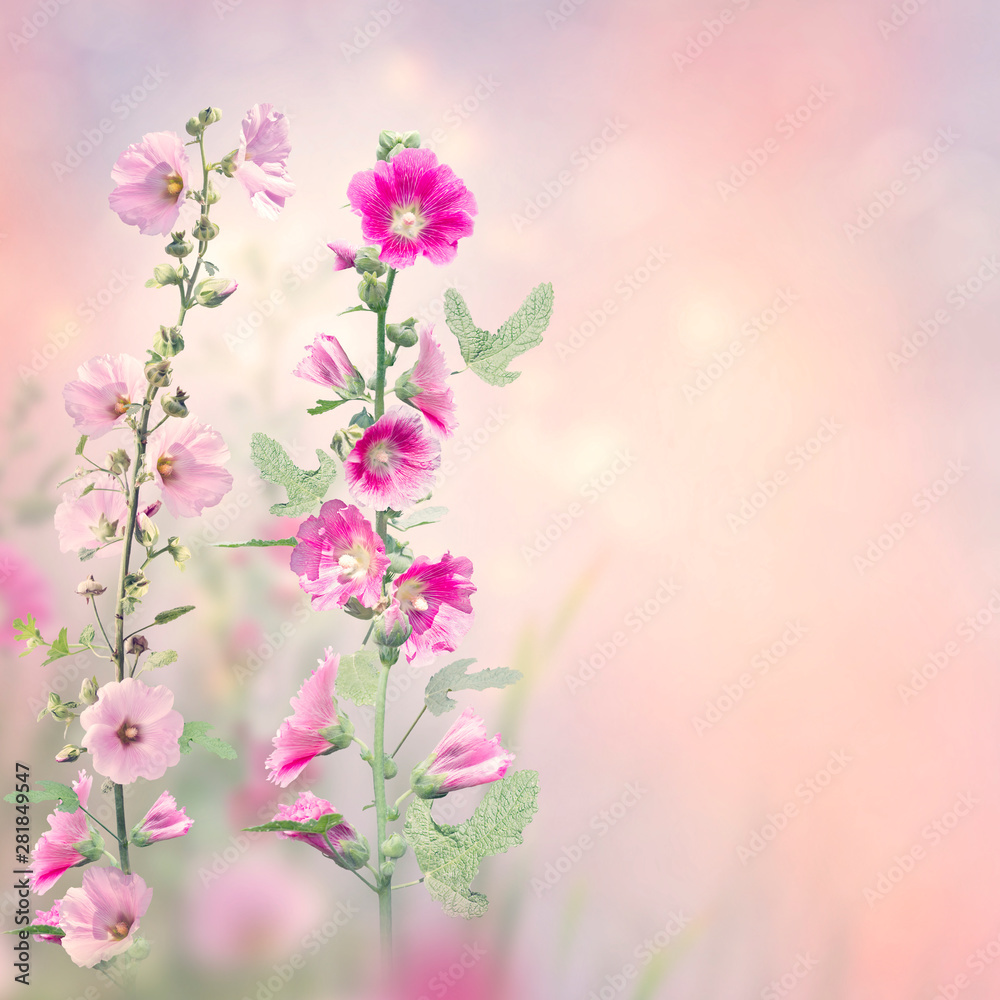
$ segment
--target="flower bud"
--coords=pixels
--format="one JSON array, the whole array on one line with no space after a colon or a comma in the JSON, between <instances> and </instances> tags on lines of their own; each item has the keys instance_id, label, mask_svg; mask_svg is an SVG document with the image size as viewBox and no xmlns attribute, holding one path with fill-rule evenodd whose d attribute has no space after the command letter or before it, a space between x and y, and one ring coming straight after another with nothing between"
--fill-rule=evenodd
<instances>
[{"instance_id":1,"label":"flower bud","mask_svg":"<svg viewBox=\"0 0 1000 1000\"><path fill-rule=\"evenodd\" d=\"M198 121L204 128L220 120L222 116L221 110L215 107L209 107L199 112L198 117Z\"/></svg>"},{"instance_id":2,"label":"flower bud","mask_svg":"<svg viewBox=\"0 0 1000 1000\"><path fill-rule=\"evenodd\" d=\"M202 242L206 242L215 238L219 232L219 227L211 222L207 214L202 214L199 219L198 223L193 227L191 232L192 238Z\"/></svg>"},{"instance_id":3,"label":"flower bud","mask_svg":"<svg viewBox=\"0 0 1000 1000\"><path fill-rule=\"evenodd\" d=\"M170 264L159 264L154 267L154 276L146 282L146 287L161 288L170 285L179 285L183 279L180 271Z\"/></svg>"},{"instance_id":4,"label":"flower bud","mask_svg":"<svg viewBox=\"0 0 1000 1000\"><path fill-rule=\"evenodd\" d=\"M331 448L344 462L364 433L365 428L355 425L351 425L336 432L331 441Z\"/></svg>"},{"instance_id":5,"label":"flower bud","mask_svg":"<svg viewBox=\"0 0 1000 1000\"><path fill-rule=\"evenodd\" d=\"M399 144L401 144L401 134L393 130L382 130L379 135L378 140L377 158L380 160L385 160L389 151Z\"/></svg>"},{"instance_id":6,"label":"flower bud","mask_svg":"<svg viewBox=\"0 0 1000 1000\"><path fill-rule=\"evenodd\" d=\"M370 849L366 838L360 837L356 839L343 838L337 843L333 859L338 866L348 870L357 870L363 867L368 862L370 855Z\"/></svg>"},{"instance_id":7,"label":"flower bud","mask_svg":"<svg viewBox=\"0 0 1000 1000\"><path fill-rule=\"evenodd\" d=\"M153 350L163 358L168 358L178 355L184 348L184 340L179 328L161 326L154 339Z\"/></svg>"},{"instance_id":8,"label":"flower bud","mask_svg":"<svg viewBox=\"0 0 1000 1000\"><path fill-rule=\"evenodd\" d=\"M146 939L140 936L135 936L131 945L126 953L133 961L141 961L148 957L152 948Z\"/></svg>"},{"instance_id":9,"label":"flower bud","mask_svg":"<svg viewBox=\"0 0 1000 1000\"><path fill-rule=\"evenodd\" d=\"M361 248L355 253L354 266L358 274L373 273L377 276L383 275L388 267L379 258L380 248L376 246L366 246Z\"/></svg>"},{"instance_id":10,"label":"flower bud","mask_svg":"<svg viewBox=\"0 0 1000 1000\"><path fill-rule=\"evenodd\" d=\"M199 120L199 117L194 117L189 118L185 125L185 129L188 134L196 138L203 132L204 127Z\"/></svg>"},{"instance_id":11,"label":"flower bud","mask_svg":"<svg viewBox=\"0 0 1000 1000\"><path fill-rule=\"evenodd\" d=\"M317 733L331 744L331 749L324 753L330 753L336 750L347 748L352 743L355 730L353 725L344 714L340 713L337 723L320 730Z\"/></svg>"},{"instance_id":12,"label":"flower bud","mask_svg":"<svg viewBox=\"0 0 1000 1000\"><path fill-rule=\"evenodd\" d=\"M415 345L418 340L418 336L415 330L416 320L411 317L399 324L388 324L386 327L386 335L389 341L401 347L410 347Z\"/></svg>"},{"instance_id":13,"label":"flower bud","mask_svg":"<svg viewBox=\"0 0 1000 1000\"><path fill-rule=\"evenodd\" d=\"M130 636L125 642L124 651L127 655L133 655L140 654L148 649L148 642L142 634Z\"/></svg>"},{"instance_id":14,"label":"flower bud","mask_svg":"<svg viewBox=\"0 0 1000 1000\"><path fill-rule=\"evenodd\" d=\"M60 763L73 762L86 752L85 748L70 744L67 745L55 755L55 760Z\"/></svg>"},{"instance_id":15,"label":"flower bud","mask_svg":"<svg viewBox=\"0 0 1000 1000\"><path fill-rule=\"evenodd\" d=\"M149 383L159 388L162 388L170 385L170 358L166 358L157 362L147 362L144 368L145 376Z\"/></svg>"},{"instance_id":16,"label":"flower bud","mask_svg":"<svg viewBox=\"0 0 1000 1000\"><path fill-rule=\"evenodd\" d=\"M159 529L152 520L147 517L140 515L138 522L137 538L142 546L147 549L152 549L156 544L159 538Z\"/></svg>"},{"instance_id":17,"label":"flower bud","mask_svg":"<svg viewBox=\"0 0 1000 1000\"><path fill-rule=\"evenodd\" d=\"M127 575L124 580L126 597L127 596L137 599L144 597L149 588L150 582L141 569L138 571Z\"/></svg>"},{"instance_id":18,"label":"flower bud","mask_svg":"<svg viewBox=\"0 0 1000 1000\"><path fill-rule=\"evenodd\" d=\"M390 879L395 871L395 862L391 859L387 859L380 865L380 874L385 879Z\"/></svg>"},{"instance_id":19,"label":"flower bud","mask_svg":"<svg viewBox=\"0 0 1000 1000\"><path fill-rule=\"evenodd\" d=\"M40 721L47 715L51 715L60 721L70 722L77 717L73 709L77 704L73 702L62 702L60 696L54 692L50 692L48 699L46 708L41 711L38 715L36 721Z\"/></svg>"},{"instance_id":20,"label":"flower bud","mask_svg":"<svg viewBox=\"0 0 1000 1000\"><path fill-rule=\"evenodd\" d=\"M383 311L386 301L387 293L385 283L378 281L376 275L372 272L365 272L358 287L359 298L374 311Z\"/></svg>"},{"instance_id":21,"label":"flower bud","mask_svg":"<svg viewBox=\"0 0 1000 1000\"><path fill-rule=\"evenodd\" d=\"M209 180L207 192L207 204L210 205L217 203L221 197L216 187Z\"/></svg>"},{"instance_id":22,"label":"flower bud","mask_svg":"<svg viewBox=\"0 0 1000 1000\"><path fill-rule=\"evenodd\" d=\"M90 827L90 837L86 840L72 844L73 849L83 856L88 861L93 862L101 859L104 852L104 842L102 837Z\"/></svg>"},{"instance_id":23,"label":"flower bud","mask_svg":"<svg viewBox=\"0 0 1000 1000\"><path fill-rule=\"evenodd\" d=\"M147 517L153 517L160 509L163 501L157 500L145 508L141 513Z\"/></svg>"},{"instance_id":24,"label":"flower bud","mask_svg":"<svg viewBox=\"0 0 1000 1000\"><path fill-rule=\"evenodd\" d=\"M385 753L383 766L385 778L390 779L394 778L398 773L398 766L393 758L386 754Z\"/></svg>"},{"instance_id":25,"label":"flower bud","mask_svg":"<svg viewBox=\"0 0 1000 1000\"><path fill-rule=\"evenodd\" d=\"M378 646L380 663L388 668L392 666L398 661L399 655L399 650L397 647L383 646Z\"/></svg>"},{"instance_id":26,"label":"flower bud","mask_svg":"<svg viewBox=\"0 0 1000 1000\"><path fill-rule=\"evenodd\" d=\"M238 167L236 162L238 155L238 150L233 150L220 161L219 168L221 173L228 177L232 177L236 174Z\"/></svg>"},{"instance_id":27,"label":"flower bud","mask_svg":"<svg viewBox=\"0 0 1000 1000\"><path fill-rule=\"evenodd\" d=\"M161 405L165 413L169 416L179 418L184 418L188 416L189 412L185 402L190 396L178 387L175 394L161 397Z\"/></svg>"},{"instance_id":28,"label":"flower bud","mask_svg":"<svg viewBox=\"0 0 1000 1000\"><path fill-rule=\"evenodd\" d=\"M400 604L394 600L374 625L373 636L375 642L381 646L394 647L400 646L407 641L412 631L412 626L406 613L402 611Z\"/></svg>"},{"instance_id":29,"label":"flower bud","mask_svg":"<svg viewBox=\"0 0 1000 1000\"><path fill-rule=\"evenodd\" d=\"M184 570L184 564L191 556L190 550L185 546L181 544L176 536L168 537L167 551L171 556L175 564L180 570Z\"/></svg>"},{"instance_id":30,"label":"flower bud","mask_svg":"<svg viewBox=\"0 0 1000 1000\"><path fill-rule=\"evenodd\" d=\"M122 449L118 449L108 453L106 460L108 470L115 475L122 475L128 470L131 464L131 457Z\"/></svg>"},{"instance_id":31,"label":"flower bud","mask_svg":"<svg viewBox=\"0 0 1000 1000\"><path fill-rule=\"evenodd\" d=\"M184 258L194 251L193 244L185 239L185 231L171 232L172 241L165 247L165 252L169 255L179 258Z\"/></svg>"},{"instance_id":32,"label":"flower bud","mask_svg":"<svg viewBox=\"0 0 1000 1000\"><path fill-rule=\"evenodd\" d=\"M194 294L194 299L198 304L210 308L215 308L222 304L229 296L235 292L238 286L235 280L215 277L207 279L198 284Z\"/></svg>"},{"instance_id":33,"label":"flower bud","mask_svg":"<svg viewBox=\"0 0 1000 1000\"><path fill-rule=\"evenodd\" d=\"M96 581L92 574L87 579L81 582L76 589L76 593L85 597L86 603L89 605L91 598L99 596L105 592L107 588Z\"/></svg>"},{"instance_id":34,"label":"flower bud","mask_svg":"<svg viewBox=\"0 0 1000 1000\"><path fill-rule=\"evenodd\" d=\"M85 679L81 687L79 697L79 702L88 706L96 703L98 696L98 692L99 686L96 679L96 674L93 677Z\"/></svg>"},{"instance_id":35,"label":"flower bud","mask_svg":"<svg viewBox=\"0 0 1000 1000\"><path fill-rule=\"evenodd\" d=\"M404 856L407 849L407 845L405 840L399 833L392 833L382 844L382 853L384 857L392 859L398 859Z\"/></svg>"}]
</instances>

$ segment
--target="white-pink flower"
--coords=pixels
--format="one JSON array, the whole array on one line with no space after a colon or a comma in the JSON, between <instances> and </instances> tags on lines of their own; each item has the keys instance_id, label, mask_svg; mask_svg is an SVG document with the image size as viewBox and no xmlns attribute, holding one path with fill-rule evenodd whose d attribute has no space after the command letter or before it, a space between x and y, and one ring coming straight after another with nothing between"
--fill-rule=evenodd
<instances>
[{"instance_id":1,"label":"white-pink flower","mask_svg":"<svg viewBox=\"0 0 1000 1000\"><path fill-rule=\"evenodd\" d=\"M124 680L105 683L99 689L97 702L80 714L80 722L85 731L82 744L92 755L94 770L120 784L128 784L140 777L152 780L162 777L168 768L178 763L180 752L178 741L184 726L182 715L173 709L174 694L165 686L150 687L133 677Z\"/></svg>"},{"instance_id":2,"label":"white-pink flower","mask_svg":"<svg viewBox=\"0 0 1000 1000\"><path fill-rule=\"evenodd\" d=\"M337 338L331 335L319 333L315 335L314 342L306 347L306 354L293 371L294 375L326 387L334 388L338 393L346 398L362 397L365 392L365 379L350 360Z\"/></svg>"},{"instance_id":3,"label":"white-pink flower","mask_svg":"<svg viewBox=\"0 0 1000 1000\"><path fill-rule=\"evenodd\" d=\"M110 173L117 186L109 197L110 206L126 224L138 226L143 235L164 235L169 233L177 221L189 184L189 161L182 141L175 133L166 131L146 134L139 143L131 144L119 157Z\"/></svg>"},{"instance_id":4,"label":"white-pink flower","mask_svg":"<svg viewBox=\"0 0 1000 1000\"><path fill-rule=\"evenodd\" d=\"M397 380L395 387L397 398L420 411L439 434L449 436L453 434L457 424L453 394L446 381L449 371L443 351L433 338L431 324L421 324L419 331L420 344L418 362Z\"/></svg>"},{"instance_id":5,"label":"white-pink flower","mask_svg":"<svg viewBox=\"0 0 1000 1000\"><path fill-rule=\"evenodd\" d=\"M120 482L110 475L98 473L88 479L75 481L73 489L64 494L62 502L57 506L54 518L55 527L59 535L60 552L77 552L82 549L99 549L97 557L120 556L120 549L107 543L123 537L126 529L128 508L126 497L122 492ZM95 488L81 497L80 492L88 484Z\"/></svg>"},{"instance_id":6,"label":"white-pink flower","mask_svg":"<svg viewBox=\"0 0 1000 1000\"><path fill-rule=\"evenodd\" d=\"M247 112L242 121L240 144L235 163L237 177L250 197L252 206L262 217L272 220L276 219L287 198L295 194L295 186L288 174L286 162L290 152L288 119L285 115L274 110L270 103L256 104Z\"/></svg>"},{"instance_id":7,"label":"white-pink flower","mask_svg":"<svg viewBox=\"0 0 1000 1000\"><path fill-rule=\"evenodd\" d=\"M46 893L69 868L84 865L100 858L103 853L103 840L89 825L84 810L87 806L92 780L85 770L79 770L79 780L72 783L82 808L71 811L56 810L47 817L51 828L38 839L32 854L32 872L30 883L32 890L39 894Z\"/></svg>"},{"instance_id":8,"label":"white-pink flower","mask_svg":"<svg viewBox=\"0 0 1000 1000\"><path fill-rule=\"evenodd\" d=\"M130 835L130 842L139 847L144 847L161 840L177 838L186 835L195 821L187 816L183 807L179 809L173 796L165 789L139 823L134 827Z\"/></svg>"},{"instance_id":9,"label":"white-pink flower","mask_svg":"<svg viewBox=\"0 0 1000 1000\"><path fill-rule=\"evenodd\" d=\"M147 448L148 465L162 491L163 500L170 512L176 516L198 516L204 508L217 505L232 487L233 478L223 465L231 456L222 436L209 426L190 419L169 419L164 426L149 437Z\"/></svg>"},{"instance_id":10,"label":"white-pink flower","mask_svg":"<svg viewBox=\"0 0 1000 1000\"><path fill-rule=\"evenodd\" d=\"M147 386L142 363L129 355L104 355L93 358L78 368L78 379L67 383L63 389L66 412L74 419L74 430L91 437L98 437L123 424L129 404L141 404L145 398Z\"/></svg>"}]
</instances>

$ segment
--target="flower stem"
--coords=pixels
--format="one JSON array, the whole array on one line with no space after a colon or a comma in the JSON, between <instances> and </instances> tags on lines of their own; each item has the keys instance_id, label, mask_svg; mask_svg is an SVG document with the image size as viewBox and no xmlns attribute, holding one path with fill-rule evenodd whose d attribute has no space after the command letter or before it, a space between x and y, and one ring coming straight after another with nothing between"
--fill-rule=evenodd
<instances>
[{"instance_id":1,"label":"flower stem","mask_svg":"<svg viewBox=\"0 0 1000 1000\"><path fill-rule=\"evenodd\" d=\"M392 924L391 875L386 877L381 874L384 858L382 845L386 838L386 825L387 809L385 784L384 745L386 698L390 667L381 663L377 696L373 754L374 792L376 812L377 834L378 884L381 950L383 961L387 969L392 964Z\"/></svg>"},{"instance_id":2,"label":"flower stem","mask_svg":"<svg viewBox=\"0 0 1000 1000\"><path fill-rule=\"evenodd\" d=\"M100 826L117 841L120 840L118 836L86 809L81 806L81 810L91 819Z\"/></svg>"},{"instance_id":3,"label":"flower stem","mask_svg":"<svg viewBox=\"0 0 1000 1000\"><path fill-rule=\"evenodd\" d=\"M425 704L416 718L402 738L391 756L394 757L399 751L404 743L426 711L427 707Z\"/></svg>"}]
</instances>

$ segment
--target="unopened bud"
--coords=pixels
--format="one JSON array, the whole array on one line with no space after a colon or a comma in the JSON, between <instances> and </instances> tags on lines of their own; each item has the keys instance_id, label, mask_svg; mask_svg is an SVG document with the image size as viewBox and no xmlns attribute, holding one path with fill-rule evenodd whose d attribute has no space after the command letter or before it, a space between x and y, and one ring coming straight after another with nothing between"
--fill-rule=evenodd
<instances>
[{"instance_id":1,"label":"unopened bud","mask_svg":"<svg viewBox=\"0 0 1000 1000\"><path fill-rule=\"evenodd\" d=\"M415 345L418 340L418 336L415 330L416 320L411 317L399 324L388 324L386 327L386 335L389 341L401 347L410 347Z\"/></svg>"},{"instance_id":2,"label":"unopened bud","mask_svg":"<svg viewBox=\"0 0 1000 1000\"><path fill-rule=\"evenodd\" d=\"M147 381L158 388L162 388L170 385L171 375L170 370L171 362L169 358L165 358L159 361L146 363L144 370Z\"/></svg>"},{"instance_id":3,"label":"unopened bud","mask_svg":"<svg viewBox=\"0 0 1000 1000\"><path fill-rule=\"evenodd\" d=\"M189 241L185 239L185 231L180 231L171 233L172 240L165 248L166 253L177 258L184 258L194 251L193 244Z\"/></svg>"},{"instance_id":4,"label":"unopened bud","mask_svg":"<svg viewBox=\"0 0 1000 1000\"><path fill-rule=\"evenodd\" d=\"M131 464L131 458L122 448L108 453L106 460L108 469L113 475L121 475L127 471Z\"/></svg>"},{"instance_id":5,"label":"unopened bud","mask_svg":"<svg viewBox=\"0 0 1000 1000\"><path fill-rule=\"evenodd\" d=\"M71 744L67 745L55 755L56 762L63 763L76 761L82 755L86 752L85 748Z\"/></svg>"},{"instance_id":6,"label":"unopened bud","mask_svg":"<svg viewBox=\"0 0 1000 1000\"><path fill-rule=\"evenodd\" d=\"M204 279L197 287L194 294L194 299L198 304L210 308L218 307L231 295L235 292L238 286L237 282L231 279L217 278Z\"/></svg>"},{"instance_id":7,"label":"unopened bud","mask_svg":"<svg viewBox=\"0 0 1000 1000\"><path fill-rule=\"evenodd\" d=\"M77 594L85 597L86 603L89 604L91 599L104 593L107 588L96 581L92 574L87 579L78 584L76 591Z\"/></svg>"},{"instance_id":8,"label":"unopened bud","mask_svg":"<svg viewBox=\"0 0 1000 1000\"><path fill-rule=\"evenodd\" d=\"M385 283L379 281L373 272L365 272L358 286L359 299L375 311L382 311L386 305L387 291Z\"/></svg>"},{"instance_id":9,"label":"unopened bud","mask_svg":"<svg viewBox=\"0 0 1000 1000\"><path fill-rule=\"evenodd\" d=\"M198 116L198 120L201 125L206 127L220 120L222 116L221 110L215 107L209 107L199 112Z\"/></svg>"},{"instance_id":10,"label":"unopened bud","mask_svg":"<svg viewBox=\"0 0 1000 1000\"><path fill-rule=\"evenodd\" d=\"M399 603L394 600L376 622L373 631L373 638L379 646L397 647L406 642L413 630L408 616L402 609Z\"/></svg>"},{"instance_id":11,"label":"unopened bud","mask_svg":"<svg viewBox=\"0 0 1000 1000\"><path fill-rule=\"evenodd\" d=\"M204 127L196 116L189 118L185 125L185 129L189 135L197 138L203 131Z\"/></svg>"},{"instance_id":12,"label":"unopened bud","mask_svg":"<svg viewBox=\"0 0 1000 1000\"><path fill-rule=\"evenodd\" d=\"M365 428L355 425L351 425L336 432L331 441L331 448L344 462L364 433Z\"/></svg>"},{"instance_id":13,"label":"unopened bud","mask_svg":"<svg viewBox=\"0 0 1000 1000\"><path fill-rule=\"evenodd\" d=\"M220 161L219 168L222 173L229 177L233 177L236 173L238 168L236 162L238 155L238 150L233 150Z\"/></svg>"},{"instance_id":14,"label":"unopened bud","mask_svg":"<svg viewBox=\"0 0 1000 1000\"><path fill-rule=\"evenodd\" d=\"M96 678L96 674L93 677L85 679L82 685L79 697L80 704L92 705L96 703L98 696L98 691L99 687Z\"/></svg>"},{"instance_id":15,"label":"unopened bud","mask_svg":"<svg viewBox=\"0 0 1000 1000\"><path fill-rule=\"evenodd\" d=\"M178 387L177 391L171 395L161 397L161 405L165 413L169 416L179 418L184 418L188 416L189 412L185 402L190 396Z\"/></svg>"},{"instance_id":16,"label":"unopened bud","mask_svg":"<svg viewBox=\"0 0 1000 1000\"><path fill-rule=\"evenodd\" d=\"M380 645L378 648L380 661L384 666L389 667L393 666L398 661L399 655L399 649L396 647L384 646Z\"/></svg>"},{"instance_id":17,"label":"unopened bud","mask_svg":"<svg viewBox=\"0 0 1000 1000\"><path fill-rule=\"evenodd\" d=\"M380 874L385 879L391 878L395 870L395 862L391 859L385 859L380 866Z\"/></svg>"},{"instance_id":18,"label":"unopened bud","mask_svg":"<svg viewBox=\"0 0 1000 1000\"><path fill-rule=\"evenodd\" d=\"M180 543L178 538L175 536L168 539L167 550L171 556L176 566L183 571L185 562L191 557L191 553L189 549Z\"/></svg>"},{"instance_id":19,"label":"unopened bud","mask_svg":"<svg viewBox=\"0 0 1000 1000\"><path fill-rule=\"evenodd\" d=\"M219 227L211 222L207 214L202 214L197 224L193 227L191 232L192 238L202 242L206 242L215 238L219 232Z\"/></svg>"},{"instance_id":20,"label":"unopened bud","mask_svg":"<svg viewBox=\"0 0 1000 1000\"><path fill-rule=\"evenodd\" d=\"M207 197L206 204L211 205L216 203L220 200L220 195L216 187L209 181L207 192Z\"/></svg>"},{"instance_id":21,"label":"unopened bud","mask_svg":"<svg viewBox=\"0 0 1000 1000\"><path fill-rule=\"evenodd\" d=\"M379 259L380 248L376 246L363 246L355 253L354 266L359 274L373 273L377 276L383 275L387 268L386 264Z\"/></svg>"},{"instance_id":22,"label":"unopened bud","mask_svg":"<svg viewBox=\"0 0 1000 1000\"><path fill-rule=\"evenodd\" d=\"M168 358L178 355L184 348L184 340L179 328L161 326L154 338L153 350L163 358Z\"/></svg>"},{"instance_id":23,"label":"unopened bud","mask_svg":"<svg viewBox=\"0 0 1000 1000\"><path fill-rule=\"evenodd\" d=\"M140 570L126 576L124 580L126 595L135 599L140 599L145 595L148 590L150 583L143 572Z\"/></svg>"},{"instance_id":24,"label":"unopened bud","mask_svg":"<svg viewBox=\"0 0 1000 1000\"><path fill-rule=\"evenodd\" d=\"M407 845L405 840L399 833L392 833L382 844L382 853L385 858L396 859L403 857L407 849Z\"/></svg>"}]
</instances>

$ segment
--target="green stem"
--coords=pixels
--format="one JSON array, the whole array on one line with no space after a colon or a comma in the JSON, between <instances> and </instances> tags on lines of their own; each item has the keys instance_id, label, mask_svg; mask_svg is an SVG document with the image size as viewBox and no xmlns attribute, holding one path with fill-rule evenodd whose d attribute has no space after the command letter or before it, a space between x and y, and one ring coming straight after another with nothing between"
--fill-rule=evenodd
<instances>
[{"instance_id":1,"label":"green stem","mask_svg":"<svg viewBox=\"0 0 1000 1000\"><path fill-rule=\"evenodd\" d=\"M394 804L394 808L398 811L399 807L413 792L412 788L401 794Z\"/></svg>"},{"instance_id":2,"label":"green stem","mask_svg":"<svg viewBox=\"0 0 1000 1000\"><path fill-rule=\"evenodd\" d=\"M395 885L392 889L397 890L417 885L424 882L424 877L420 877L422 878L409 882Z\"/></svg>"},{"instance_id":3,"label":"green stem","mask_svg":"<svg viewBox=\"0 0 1000 1000\"><path fill-rule=\"evenodd\" d=\"M381 953L386 967L390 967L392 962L392 926L391 875L386 877L381 874L384 858L382 845L386 838L387 809L385 784L384 749L386 698L390 668L384 664L380 664L379 686L377 696L373 754L374 792L377 828L377 852L379 879L378 885Z\"/></svg>"},{"instance_id":4,"label":"green stem","mask_svg":"<svg viewBox=\"0 0 1000 1000\"><path fill-rule=\"evenodd\" d=\"M119 840L118 836L86 809L81 806L81 810L91 819L100 826L117 841Z\"/></svg>"},{"instance_id":5,"label":"green stem","mask_svg":"<svg viewBox=\"0 0 1000 1000\"><path fill-rule=\"evenodd\" d=\"M99 627L109 648L109 650L113 648L110 640L101 620L98 610L96 597L92 602L95 616Z\"/></svg>"},{"instance_id":6,"label":"green stem","mask_svg":"<svg viewBox=\"0 0 1000 1000\"><path fill-rule=\"evenodd\" d=\"M393 759L426 711L427 707L425 703L418 715L405 734L391 755Z\"/></svg>"}]
</instances>

